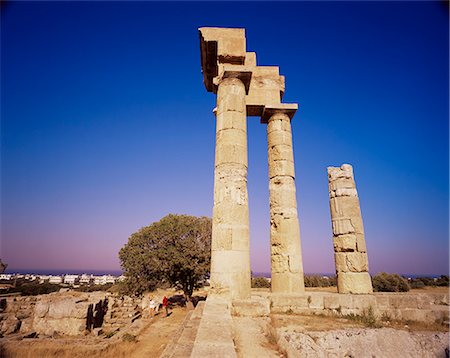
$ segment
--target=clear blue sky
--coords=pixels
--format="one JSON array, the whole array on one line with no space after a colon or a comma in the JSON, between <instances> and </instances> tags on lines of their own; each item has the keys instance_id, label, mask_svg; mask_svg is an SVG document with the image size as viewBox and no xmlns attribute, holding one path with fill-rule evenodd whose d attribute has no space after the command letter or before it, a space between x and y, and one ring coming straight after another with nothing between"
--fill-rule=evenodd
<instances>
[{"instance_id":1,"label":"clear blue sky","mask_svg":"<svg viewBox=\"0 0 450 358\"><path fill-rule=\"evenodd\" d=\"M248 51L256 51L259 65L278 65L286 78L285 102L298 102L300 107L293 121L297 192L305 272L334 272L326 167L349 163L353 165L363 213L371 274L381 271L420 274L448 274L449 118L448 8L441 2L337 2L235 3L77 2L2 2L1 27L1 257L12 269L119 269L117 254L131 233L170 213L212 216L215 124L214 119L215 95L207 93L202 83L198 31L200 26L245 27ZM269 271L269 219L266 129L257 118L248 118L252 270Z\"/></svg>"}]
</instances>

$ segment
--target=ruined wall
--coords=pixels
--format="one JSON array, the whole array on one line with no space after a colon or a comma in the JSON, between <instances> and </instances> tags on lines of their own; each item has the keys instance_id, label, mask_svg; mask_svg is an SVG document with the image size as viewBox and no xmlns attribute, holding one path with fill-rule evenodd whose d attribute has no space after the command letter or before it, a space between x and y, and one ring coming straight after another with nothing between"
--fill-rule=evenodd
<instances>
[{"instance_id":1,"label":"ruined wall","mask_svg":"<svg viewBox=\"0 0 450 358\"><path fill-rule=\"evenodd\" d=\"M341 293L353 293L360 294L373 292L371 278L368 272L368 259L365 241L364 232L359 200L354 179L353 170L352 166L348 164L344 164L340 167L329 167L328 172L330 207L332 224L338 292Z\"/></svg>"},{"instance_id":2,"label":"ruined wall","mask_svg":"<svg viewBox=\"0 0 450 358\"><path fill-rule=\"evenodd\" d=\"M114 296L110 293L100 291L88 293L72 292L54 293L44 295L23 297L10 297L3 299L4 305L0 310L0 336L17 333L25 335L34 332L39 335L52 336L56 334L73 336L84 334L88 324L91 331L101 328L108 332L124 328L142 316L142 299L132 298L125 296Z\"/></svg>"}]
</instances>

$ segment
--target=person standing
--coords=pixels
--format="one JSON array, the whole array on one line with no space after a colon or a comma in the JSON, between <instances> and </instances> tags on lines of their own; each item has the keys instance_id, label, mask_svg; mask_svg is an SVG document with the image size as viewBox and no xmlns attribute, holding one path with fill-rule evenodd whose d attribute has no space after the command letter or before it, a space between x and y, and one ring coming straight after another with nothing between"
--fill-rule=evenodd
<instances>
[{"instance_id":1,"label":"person standing","mask_svg":"<svg viewBox=\"0 0 450 358\"><path fill-rule=\"evenodd\" d=\"M150 297L149 306L150 313L150 317L153 318L155 314L155 310L156 304L153 298L154 297Z\"/></svg>"},{"instance_id":2,"label":"person standing","mask_svg":"<svg viewBox=\"0 0 450 358\"><path fill-rule=\"evenodd\" d=\"M166 315L164 316L167 317L168 315L168 300L166 296L163 297L162 305L165 310Z\"/></svg>"}]
</instances>

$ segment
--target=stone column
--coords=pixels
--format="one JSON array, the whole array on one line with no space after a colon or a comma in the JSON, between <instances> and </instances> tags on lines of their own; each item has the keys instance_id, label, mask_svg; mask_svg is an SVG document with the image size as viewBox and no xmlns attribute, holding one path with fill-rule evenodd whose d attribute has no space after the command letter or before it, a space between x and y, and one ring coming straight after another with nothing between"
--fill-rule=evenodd
<instances>
[{"instance_id":1,"label":"stone column","mask_svg":"<svg viewBox=\"0 0 450 358\"><path fill-rule=\"evenodd\" d=\"M270 230L271 252L271 273L272 277L271 284L272 292L279 293L304 292L304 283L303 268L301 252L300 233L297 209L294 164L290 118L288 114L273 109L267 114L269 108L265 107L265 112L268 122L267 130L268 138L269 180L270 208ZM293 116L295 110L290 114Z\"/></svg>"},{"instance_id":2,"label":"stone column","mask_svg":"<svg viewBox=\"0 0 450 358\"><path fill-rule=\"evenodd\" d=\"M214 189L214 200L212 238L211 277L211 288L212 292L228 294L232 298L250 298L250 259L249 218L247 184L247 145L245 89L244 83L238 77L220 78L218 82L216 119L216 143Z\"/></svg>"},{"instance_id":3,"label":"stone column","mask_svg":"<svg viewBox=\"0 0 450 358\"><path fill-rule=\"evenodd\" d=\"M332 223L338 293L350 293L365 294L373 292L371 278L368 271L368 259L364 235L364 231L359 200L354 179L352 166L348 164L344 164L340 167L328 167L328 173L331 217Z\"/></svg>"}]
</instances>

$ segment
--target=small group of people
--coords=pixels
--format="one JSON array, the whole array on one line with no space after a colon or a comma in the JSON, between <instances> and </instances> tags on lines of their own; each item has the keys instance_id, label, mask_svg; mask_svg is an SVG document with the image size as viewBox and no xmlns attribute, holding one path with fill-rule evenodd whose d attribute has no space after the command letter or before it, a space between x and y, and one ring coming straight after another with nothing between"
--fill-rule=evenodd
<instances>
[{"instance_id":1,"label":"small group of people","mask_svg":"<svg viewBox=\"0 0 450 358\"><path fill-rule=\"evenodd\" d=\"M168 299L165 295L163 298L161 303L156 303L153 296L151 296L150 299L149 304L150 316L152 319L155 315L155 313L159 311L160 306L162 306L165 311L165 317L169 316L168 307L169 301L168 303Z\"/></svg>"}]
</instances>

